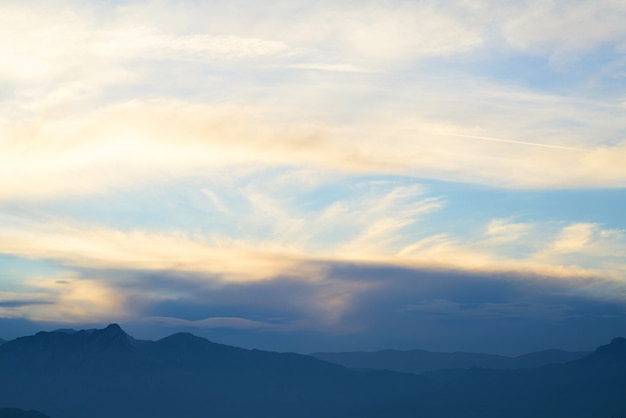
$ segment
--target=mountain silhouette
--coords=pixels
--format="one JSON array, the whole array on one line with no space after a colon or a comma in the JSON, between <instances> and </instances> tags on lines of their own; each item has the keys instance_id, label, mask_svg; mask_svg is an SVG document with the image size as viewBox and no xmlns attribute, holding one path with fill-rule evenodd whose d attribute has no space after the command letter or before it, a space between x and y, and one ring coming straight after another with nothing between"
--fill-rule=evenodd
<instances>
[{"instance_id":1,"label":"mountain silhouette","mask_svg":"<svg viewBox=\"0 0 626 418\"><path fill-rule=\"evenodd\" d=\"M50 417L40 412L31 410L27 411L15 408L0 408L0 418L50 418Z\"/></svg>"},{"instance_id":2,"label":"mountain silhouette","mask_svg":"<svg viewBox=\"0 0 626 418\"><path fill-rule=\"evenodd\" d=\"M58 372L63 373L93 372L98 371L112 373L118 371L125 371L145 365L134 348L136 344L134 339L127 334L116 324L112 324L101 330L85 330L77 331L64 329L51 332L40 332L33 336L23 337L7 342L1 346L0 367L4 370L19 374L27 372L39 374Z\"/></svg>"},{"instance_id":3,"label":"mountain silhouette","mask_svg":"<svg viewBox=\"0 0 626 418\"><path fill-rule=\"evenodd\" d=\"M423 378L390 374L386 372L359 373L303 355L250 350L214 343L191 334L179 333L155 342L138 341L129 336L117 325L110 325L104 329L87 331L59 330L16 339L0 346L0 404L42 410L56 417L69 418L101 418L114 416L120 418L185 416L189 418L210 416L231 417L255 416L270 417L381 416L382 410L395 409L399 417L412 415L402 402L426 386Z\"/></svg>"},{"instance_id":4,"label":"mountain silhouette","mask_svg":"<svg viewBox=\"0 0 626 418\"><path fill-rule=\"evenodd\" d=\"M447 416L469 417L474 416L490 417L505 413L510 417L562 418L571 417L604 417L621 416L626 410L626 339L616 338L610 344L601 346L592 353L579 359L563 364L553 364L531 369L509 370L497 370L474 368L448 381L444 387L447 398L454 401L449 406ZM466 411L479 411L473 416Z\"/></svg>"},{"instance_id":5,"label":"mountain silhouette","mask_svg":"<svg viewBox=\"0 0 626 418\"><path fill-rule=\"evenodd\" d=\"M448 353L419 350L383 350L375 352L321 352L310 354L315 358L351 368L366 369L383 369L401 372L418 373L450 369L468 369L474 367L497 369L509 369L532 368L555 363L564 363L581 358L590 353L586 352L571 352L555 349L531 353L516 357L511 357L487 354L462 352Z\"/></svg>"},{"instance_id":6,"label":"mountain silhouette","mask_svg":"<svg viewBox=\"0 0 626 418\"><path fill-rule=\"evenodd\" d=\"M379 370L352 370L305 355L244 349L216 343L187 333L178 333L157 341L137 341L115 324L99 330L58 330L15 339L0 346L0 405L39 410L58 418L101 418L114 416L118 418L222 417L289 418L414 417L437 418L472 417L493 418L505 415L509 417L564 418L608 417L626 410L626 340L618 338L588 355L570 362L516 370L501 370L478 368L420 375Z\"/></svg>"}]
</instances>

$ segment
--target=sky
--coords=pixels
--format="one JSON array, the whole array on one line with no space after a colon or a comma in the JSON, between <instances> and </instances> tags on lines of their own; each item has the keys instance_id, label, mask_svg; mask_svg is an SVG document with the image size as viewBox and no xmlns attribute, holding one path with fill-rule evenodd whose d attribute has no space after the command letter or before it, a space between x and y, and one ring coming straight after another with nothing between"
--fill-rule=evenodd
<instances>
[{"instance_id":1,"label":"sky","mask_svg":"<svg viewBox=\"0 0 626 418\"><path fill-rule=\"evenodd\" d=\"M8 339L54 328L93 328L116 322L135 337L155 339L183 330L229 345L296 352L396 349L457 350L515 354L550 348L588 350L626 332L626 2L620 0L409 0L351 1L153 0L139 1L1 1L0 7L0 338Z\"/></svg>"}]
</instances>

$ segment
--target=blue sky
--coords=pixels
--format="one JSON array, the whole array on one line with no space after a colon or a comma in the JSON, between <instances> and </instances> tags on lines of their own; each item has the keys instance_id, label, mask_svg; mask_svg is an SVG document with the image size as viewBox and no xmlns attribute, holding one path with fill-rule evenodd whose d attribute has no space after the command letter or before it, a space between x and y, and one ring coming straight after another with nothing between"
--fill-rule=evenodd
<instances>
[{"instance_id":1,"label":"blue sky","mask_svg":"<svg viewBox=\"0 0 626 418\"><path fill-rule=\"evenodd\" d=\"M141 338L157 338L182 329L227 343L251 347L299 351L398 348L417 348L515 353L551 347L590 349L626 330L626 54L626 4L620 1L390 1L277 1L262 4L250 1L63 1L3 2L0 6L0 252L0 337L12 338L35 330L120 323Z\"/></svg>"}]
</instances>

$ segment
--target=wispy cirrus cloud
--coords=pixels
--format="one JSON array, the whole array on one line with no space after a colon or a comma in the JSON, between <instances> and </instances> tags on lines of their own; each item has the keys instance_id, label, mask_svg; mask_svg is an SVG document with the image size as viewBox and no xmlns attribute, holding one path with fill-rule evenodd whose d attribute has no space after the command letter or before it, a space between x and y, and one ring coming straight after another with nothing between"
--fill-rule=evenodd
<instances>
[{"instance_id":1,"label":"wispy cirrus cloud","mask_svg":"<svg viewBox=\"0 0 626 418\"><path fill-rule=\"evenodd\" d=\"M398 115L391 124L388 115L371 118L356 125L336 126L325 122L298 124L283 121L267 108L214 106L173 101L134 101L88 113L83 113L50 121L9 122L0 127L3 139L0 145L3 176L0 182L0 197L5 198L46 198L65 195L97 193L136 182L153 180L167 173L174 178L201 171L209 173L229 167L246 165L259 168L300 165L354 175L399 175L471 182L513 188L621 187L626 181L626 171L622 162L626 148L622 142L611 145L588 144L586 153L464 138L463 132L482 133L483 129L469 128L459 124L435 123ZM572 126L572 135L580 137L576 130L590 130L603 120L590 121L588 127ZM388 146L387 138L393 138L393 147ZM21 178L19 183L12 180L15 176ZM573 112L571 117L584 114Z\"/></svg>"},{"instance_id":2,"label":"wispy cirrus cloud","mask_svg":"<svg viewBox=\"0 0 626 418\"><path fill-rule=\"evenodd\" d=\"M626 252L626 244L623 231L603 229L592 224L573 224L562 228L546 226L505 223L501 220L491 220L482 236L456 236L451 232L417 239L411 229L403 230L410 225L416 227L436 204L425 199L422 203L394 203L401 208L379 212L380 207L363 212L360 206L346 207L338 212L333 210L336 204L320 211L321 216L302 217L295 227L281 217L271 220L262 207L240 220L249 232L236 236L214 234L210 238L174 230L169 232L128 231L53 220L23 222L16 218L0 229L3 240L0 249L2 253L21 257L50 260L69 268L107 270L165 271L205 275L208 280L216 285L271 280L282 277L291 277L306 281L317 281L325 272L314 269L315 263L322 260L351 261L401 265L407 267L454 269L462 271L515 272L558 278L592 277L620 281L625 266L619 262ZM266 224L259 237L254 234L261 217ZM508 247L501 244L515 239L515 246ZM543 234L532 234L533 229L544 229ZM329 220L329 209L333 214Z\"/></svg>"},{"instance_id":3,"label":"wispy cirrus cloud","mask_svg":"<svg viewBox=\"0 0 626 418\"><path fill-rule=\"evenodd\" d=\"M514 24L509 21L534 22L534 14L545 15L548 23L556 8L531 1L520 15L517 6L505 5L490 12L485 2L450 5L373 2L362 8L351 2L336 4L311 2L308 14L286 4L276 4L273 15L258 20L259 8L242 1L231 5L182 3L175 10L148 2L109 8L82 5L58 10L44 6L36 9L9 3L3 6L5 40L0 47L7 58L0 76L16 86L6 94L2 109L2 163L5 173L21 177L21 184L7 181L1 186L3 196L50 196L106 190L134 179L148 179L167 173L172 175L233 165L304 165L359 175L393 174L511 188L623 187L624 183L624 111L619 100L603 100L583 94L548 94L529 87L491 81L454 69L435 77L426 68L416 76L397 63L438 56L454 56L482 46L485 39L493 39L492 24L484 26L491 15L504 29ZM613 3L585 3L563 7L572 16L582 16L598 28L605 12L619 17L622 7ZM285 74L285 69L322 69L325 74ZM599 38L618 39L620 31L611 29ZM246 64L245 77L240 75L241 60L258 60ZM523 31L548 39L551 32ZM339 74L355 72L360 76L346 80ZM584 155L568 152L575 149L588 150ZM141 60L162 63L146 67ZM200 69L193 62L207 60ZM175 61L178 76L170 72Z\"/></svg>"},{"instance_id":4,"label":"wispy cirrus cloud","mask_svg":"<svg viewBox=\"0 0 626 418\"><path fill-rule=\"evenodd\" d=\"M530 51L552 54L556 56L567 54L583 54L600 45L609 45L622 48L626 45L626 32L620 22L626 12L626 8L622 2L616 1L580 1L571 3L534 1L525 3L523 12L506 22L503 26L505 35L508 41L515 47Z\"/></svg>"}]
</instances>

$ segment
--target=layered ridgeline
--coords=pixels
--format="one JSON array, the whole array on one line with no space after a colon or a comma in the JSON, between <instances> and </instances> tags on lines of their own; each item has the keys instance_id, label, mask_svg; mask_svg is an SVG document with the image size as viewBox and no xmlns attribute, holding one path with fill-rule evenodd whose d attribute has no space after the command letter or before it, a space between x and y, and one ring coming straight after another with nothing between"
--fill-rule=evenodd
<instances>
[{"instance_id":1,"label":"layered ridgeline","mask_svg":"<svg viewBox=\"0 0 626 418\"><path fill-rule=\"evenodd\" d=\"M422 350L384 350L373 352L321 352L310 354L316 358L351 368L366 369L380 369L414 373L421 373L440 370L453 369L468 369L474 367L497 369L509 369L534 368L549 364L558 364L576 360L590 354L589 352L572 352L561 350L552 349L527 354L515 357L487 354L464 352L445 353Z\"/></svg>"},{"instance_id":2,"label":"layered ridgeline","mask_svg":"<svg viewBox=\"0 0 626 418\"><path fill-rule=\"evenodd\" d=\"M115 324L101 330L41 332L33 336L19 338L0 345L0 405L40 410L54 418L88 418L255 417L330 417L385 416L389 413L398 417L413 416L416 404L411 398L428 390L426 379L409 375L405 376L388 372L361 374L308 356L243 349L214 343L187 333L179 333L155 342L134 340ZM410 409L405 403L410 399Z\"/></svg>"},{"instance_id":3,"label":"layered ridgeline","mask_svg":"<svg viewBox=\"0 0 626 418\"><path fill-rule=\"evenodd\" d=\"M0 408L0 418L50 418L50 417L37 411L30 410L26 411L20 409L14 408Z\"/></svg>"},{"instance_id":4,"label":"layered ridgeline","mask_svg":"<svg viewBox=\"0 0 626 418\"><path fill-rule=\"evenodd\" d=\"M134 340L115 324L101 330L43 332L4 343L0 348L0 406L40 410L54 418L125 418L216 417L301 418L352 417L537 417L608 417L626 413L626 340L619 338L580 359L563 364L516 370L470 369L449 375L419 375L386 371L362 371L349 369L304 355L248 350L214 343L190 334L179 333L155 342Z\"/></svg>"}]
</instances>

